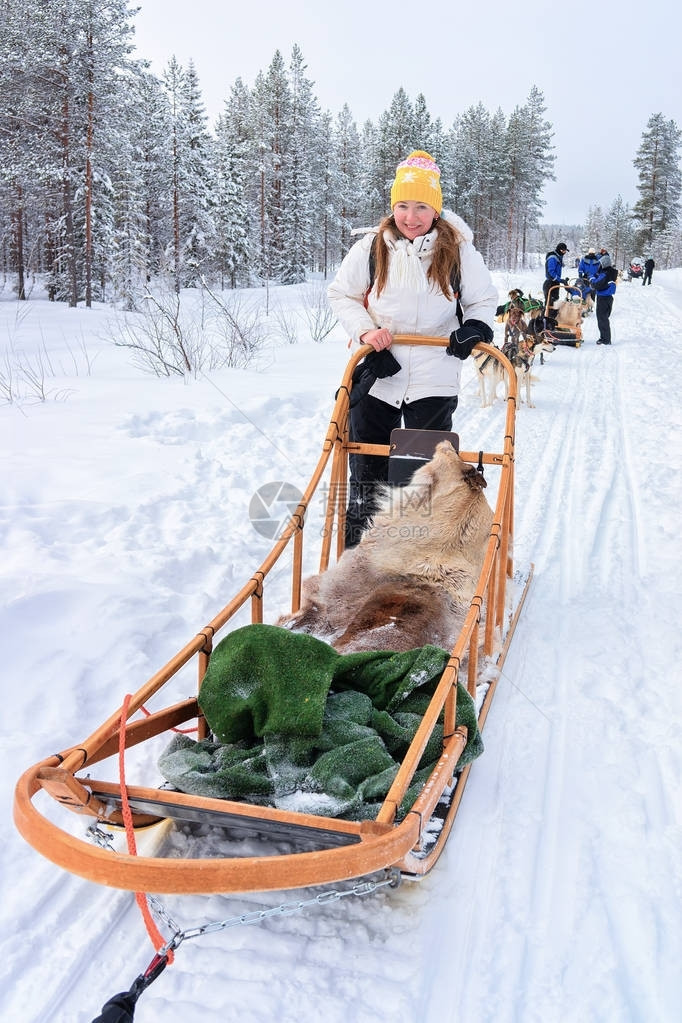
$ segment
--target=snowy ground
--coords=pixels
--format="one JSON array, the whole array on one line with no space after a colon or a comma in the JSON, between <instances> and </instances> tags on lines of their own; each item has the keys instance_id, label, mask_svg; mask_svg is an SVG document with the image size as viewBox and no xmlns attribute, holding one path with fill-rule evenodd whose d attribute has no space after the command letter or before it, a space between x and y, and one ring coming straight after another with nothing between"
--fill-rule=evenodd
<instances>
[{"instance_id":1,"label":"snowy ground","mask_svg":"<svg viewBox=\"0 0 682 1023\"><path fill-rule=\"evenodd\" d=\"M172 966L140 997L136 1021L291 1023L675 1023L682 1018L682 723L679 530L682 412L682 269L656 273L652 287L622 283L615 298L612 348L595 347L595 319L587 318L582 349L560 348L535 373L535 408L520 408L517 431L516 565L535 564L535 579L484 731L486 754L475 764L449 845L433 873L419 883L215 933L182 945ZM260 366L183 383L146 376L104 339L111 333L111 310L75 311L37 300L22 305L0 300L0 342L10 355L48 353L47 400L0 406L3 458L0 618L6 707L2 732L4 837L1 848L0 1019L25 1023L88 1023L113 993L127 988L153 954L133 897L65 874L31 849L9 823L15 779L29 764L84 737L217 612L261 562L270 545L249 522L250 497L266 482L285 479L301 489L315 464L347 353L340 330L323 345L306 342L274 348ZM465 449L483 447L501 435L503 403L482 411L468 363L455 424ZM292 897L274 896L164 898L180 927L218 920ZM512 285L540 293L539 277L496 275L501 298Z\"/></svg>"}]
</instances>

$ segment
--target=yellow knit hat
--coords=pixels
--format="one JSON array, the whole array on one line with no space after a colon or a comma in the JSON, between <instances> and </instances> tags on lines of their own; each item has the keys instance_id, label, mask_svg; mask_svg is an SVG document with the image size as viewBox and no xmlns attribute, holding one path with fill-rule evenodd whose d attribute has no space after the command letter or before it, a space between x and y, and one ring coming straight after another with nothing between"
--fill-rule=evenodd
<instances>
[{"instance_id":1,"label":"yellow knit hat","mask_svg":"<svg viewBox=\"0 0 682 1023\"><path fill-rule=\"evenodd\" d=\"M440 170L429 153L419 150L413 152L402 162L398 166L391 190L391 209L397 202L406 201L414 201L426 203L440 213L442 209L442 195L440 183Z\"/></svg>"}]
</instances>

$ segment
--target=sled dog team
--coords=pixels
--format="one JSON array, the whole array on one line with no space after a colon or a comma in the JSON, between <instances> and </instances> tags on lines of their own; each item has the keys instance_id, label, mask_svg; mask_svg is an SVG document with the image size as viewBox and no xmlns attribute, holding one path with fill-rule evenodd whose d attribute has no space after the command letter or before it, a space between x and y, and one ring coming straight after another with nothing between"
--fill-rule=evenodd
<instances>
[{"instance_id":1,"label":"sled dog team","mask_svg":"<svg viewBox=\"0 0 682 1023\"><path fill-rule=\"evenodd\" d=\"M514 367L517 376L520 400L530 408L535 406L532 400L532 367L538 352L542 363L545 354L553 353L556 347L544 333L542 321L542 306L538 303L533 307L532 299L525 301L522 290L513 289L508 292L509 301L496 309L496 318L504 324L504 332L502 350ZM476 370L482 407L490 407L496 399L499 384L504 382L506 395L506 379L501 363L481 351L472 354ZM561 301L554 304L553 313L559 327L575 330L582 316L580 306L570 301ZM524 305L531 305L528 312L524 312Z\"/></svg>"}]
</instances>

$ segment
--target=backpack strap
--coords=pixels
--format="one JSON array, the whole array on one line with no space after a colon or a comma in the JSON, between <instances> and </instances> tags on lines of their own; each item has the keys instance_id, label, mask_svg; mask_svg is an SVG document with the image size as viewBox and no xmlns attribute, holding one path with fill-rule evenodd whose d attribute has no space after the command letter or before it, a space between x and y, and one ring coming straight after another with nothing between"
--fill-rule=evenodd
<instances>
[{"instance_id":1,"label":"backpack strap","mask_svg":"<svg viewBox=\"0 0 682 1023\"><path fill-rule=\"evenodd\" d=\"M375 233L370 248L368 260L369 278L369 284L365 292L363 299L363 304L366 310L368 306L368 296L373 286L376 270L376 247L378 238L378 234Z\"/></svg>"},{"instance_id":2,"label":"backpack strap","mask_svg":"<svg viewBox=\"0 0 682 1023\"><path fill-rule=\"evenodd\" d=\"M463 311L460 300L460 291L461 281L458 272L454 265L452 266L450 277L450 283L456 303L456 314L460 328L463 323Z\"/></svg>"}]
</instances>

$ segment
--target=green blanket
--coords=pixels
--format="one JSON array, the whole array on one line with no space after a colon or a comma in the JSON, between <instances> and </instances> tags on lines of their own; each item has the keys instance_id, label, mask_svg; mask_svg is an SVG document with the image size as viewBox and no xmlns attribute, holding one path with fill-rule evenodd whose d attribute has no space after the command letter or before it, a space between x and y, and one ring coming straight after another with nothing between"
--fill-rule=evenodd
<instances>
[{"instance_id":1,"label":"green blanket","mask_svg":"<svg viewBox=\"0 0 682 1023\"><path fill-rule=\"evenodd\" d=\"M544 303L542 301L534 299L531 295L527 297L523 296L519 299L517 299L513 302L508 302L503 305L504 313L507 313L512 306L520 307L524 313L531 312L544 307Z\"/></svg>"},{"instance_id":2,"label":"green blanket","mask_svg":"<svg viewBox=\"0 0 682 1023\"><path fill-rule=\"evenodd\" d=\"M441 648L428 646L400 653L382 651L342 654L312 636L269 625L250 625L229 634L215 647L198 701L216 740L195 741L183 735L176 736L158 761L163 776L179 790L199 795L242 800L307 813L351 819L371 819L377 814L450 656ZM462 685L457 686L457 724L467 725L469 738L457 768L464 766L483 752L473 699ZM442 751L442 726L436 726L399 813L404 816L427 779Z\"/></svg>"}]
</instances>

